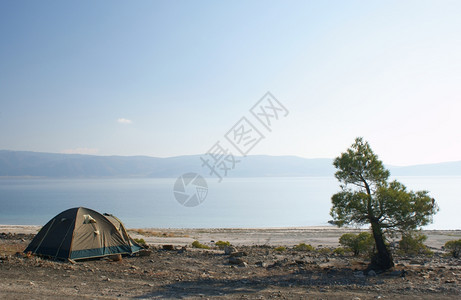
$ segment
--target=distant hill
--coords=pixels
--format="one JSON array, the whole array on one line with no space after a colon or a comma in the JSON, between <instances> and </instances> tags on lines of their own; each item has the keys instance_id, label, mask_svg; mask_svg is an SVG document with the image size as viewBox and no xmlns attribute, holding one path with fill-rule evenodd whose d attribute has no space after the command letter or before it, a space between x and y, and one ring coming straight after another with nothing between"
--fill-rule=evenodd
<instances>
[{"instance_id":1,"label":"distant hill","mask_svg":"<svg viewBox=\"0 0 461 300\"><path fill-rule=\"evenodd\" d=\"M208 177L210 172L208 168L202 166L200 155L182 156L166 158L161 158L142 156L105 156L70 154L41 153L36 152L0 150L0 177L35 177L68 178L131 177L145 177L162 178L176 177L188 172L196 172ZM236 157L238 161L233 170L229 170L228 177L300 177L333 176L335 170L332 164L332 159L308 159L292 156L277 156L256 155L245 157ZM393 176L445 176L461 175L461 162L450 162L446 163L403 167L389 167Z\"/></svg>"},{"instance_id":2,"label":"distant hill","mask_svg":"<svg viewBox=\"0 0 461 300\"><path fill-rule=\"evenodd\" d=\"M401 167L392 166L388 166L392 176L461 176L461 161L457 161L455 162L448 162L432 164L426 164L409 166Z\"/></svg>"}]
</instances>

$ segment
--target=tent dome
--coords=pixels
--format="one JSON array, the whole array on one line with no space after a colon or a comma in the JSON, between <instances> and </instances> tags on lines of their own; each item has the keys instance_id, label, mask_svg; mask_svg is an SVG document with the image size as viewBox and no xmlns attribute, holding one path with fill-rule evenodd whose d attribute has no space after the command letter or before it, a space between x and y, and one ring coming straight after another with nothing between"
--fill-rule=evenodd
<instances>
[{"instance_id":1,"label":"tent dome","mask_svg":"<svg viewBox=\"0 0 461 300\"><path fill-rule=\"evenodd\" d=\"M130 238L120 220L110 215L107 217L93 210L81 207L66 210L57 215L52 219L41 229L28 246L24 252L31 252L35 254L56 258L77 260L87 258L102 257L115 254L128 254L132 255L142 249L139 245Z\"/></svg>"}]
</instances>

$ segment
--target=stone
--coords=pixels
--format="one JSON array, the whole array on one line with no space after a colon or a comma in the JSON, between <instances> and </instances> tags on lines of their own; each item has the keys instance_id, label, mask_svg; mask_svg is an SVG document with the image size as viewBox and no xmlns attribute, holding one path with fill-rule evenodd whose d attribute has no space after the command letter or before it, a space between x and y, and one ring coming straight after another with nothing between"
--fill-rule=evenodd
<instances>
[{"instance_id":1,"label":"stone","mask_svg":"<svg viewBox=\"0 0 461 300\"><path fill-rule=\"evenodd\" d=\"M277 261L267 266L269 267L266 268L270 268L283 267L286 262L285 260L280 260L278 261Z\"/></svg>"},{"instance_id":2,"label":"stone","mask_svg":"<svg viewBox=\"0 0 461 300\"><path fill-rule=\"evenodd\" d=\"M369 270L371 271L368 271L367 275L371 277L373 277L377 276L376 272L373 270Z\"/></svg>"},{"instance_id":3,"label":"stone","mask_svg":"<svg viewBox=\"0 0 461 300\"><path fill-rule=\"evenodd\" d=\"M402 276L402 271L398 270L394 270L396 271L393 271L387 274L390 276Z\"/></svg>"},{"instance_id":4,"label":"stone","mask_svg":"<svg viewBox=\"0 0 461 300\"><path fill-rule=\"evenodd\" d=\"M266 268L268 265L268 263L260 261L259 261L255 263L256 266Z\"/></svg>"},{"instance_id":5,"label":"stone","mask_svg":"<svg viewBox=\"0 0 461 300\"><path fill-rule=\"evenodd\" d=\"M229 263L231 264L238 265L242 264L244 262L243 259L242 259L239 257L230 257L229 259Z\"/></svg>"},{"instance_id":6,"label":"stone","mask_svg":"<svg viewBox=\"0 0 461 300\"><path fill-rule=\"evenodd\" d=\"M139 251L138 254L141 257L149 256L153 253L152 252L151 250L143 249Z\"/></svg>"},{"instance_id":7,"label":"stone","mask_svg":"<svg viewBox=\"0 0 461 300\"><path fill-rule=\"evenodd\" d=\"M163 245L163 250L169 250L167 251L175 250L175 247L173 245L167 244L169 245Z\"/></svg>"},{"instance_id":8,"label":"stone","mask_svg":"<svg viewBox=\"0 0 461 300\"><path fill-rule=\"evenodd\" d=\"M108 258L113 261L121 261L122 259L122 255L120 254L113 254L115 255L110 255Z\"/></svg>"},{"instance_id":9,"label":"stone","mask_svg":"<svg viewBox=\"0 0 461 300\"><path fill-rule=\"evenodd\" d=\"M238 257L247 256L248 254L246 252L242 251L237 251L239 252L234 252L229 255L232 257Z\"/></svg>"},{"instance_id":10,"label":"stone","mask_svg":"<svg viewBox=\"0 0 461 300\"><path fill-rule=\"evenodd\" d=\"M234 247L230 246L225 246L224 251L226 255L229 255L237 251L236 250Z\"/></svg>"}]
</instances>

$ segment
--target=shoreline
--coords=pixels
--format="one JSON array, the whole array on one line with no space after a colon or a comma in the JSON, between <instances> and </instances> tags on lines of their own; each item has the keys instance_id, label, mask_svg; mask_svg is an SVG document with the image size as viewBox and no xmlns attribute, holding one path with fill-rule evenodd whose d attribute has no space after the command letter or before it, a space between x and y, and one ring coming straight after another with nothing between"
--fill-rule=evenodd
<instances>
[{"instance_id":1,"label":"shoreline","mask_svg":"<svg viewBox=\"0 0 461 300\"><path fill-rule=\"evenodd\" d=\"M169 244L177 246L186 246L191 244L195 240L208 245L212 245L219 240L228 241L233 245L238 246L254 246L259 245L291 247L300 243L305 243L317 247L339 247L339 237L345 233L358 233L368 230L357 228L340 228L333 226L305 226L301 227L279 227L257 228L153 228L127 229L132 238L144 239L148 244L158 246ZM450 240L461 239L461 230L422 230L423 234L427 235L426 245L435 250L440 250L445 243ZM38 225L0 225L0 232L15 234L36 234L42 226Z\"/></svg>"},{"instance_id":2,"label":"shoreline","mask_svg":"<svg viewBox=\"0 0 461 300\"><path fill-rule=\"evenodd\" d=\"M190 227L192 228L186 227L139 227L127 228L127 230L135 230L139 229L152 230L164 231L173 230L208 230L212 231L219 230L256 230L254 231L263 230L360 230L366 230L366 228L352 227L337 227L333 225L309 225L305 226L295 226L253 227ZM4 228L9 229L39 229L46 224L40 225L34 224L30 225L20 224L0 224L0 231ZM461 228L457 229L423 229L420 231L427 232L461 232Z\"/></svg>"}]
</instances>

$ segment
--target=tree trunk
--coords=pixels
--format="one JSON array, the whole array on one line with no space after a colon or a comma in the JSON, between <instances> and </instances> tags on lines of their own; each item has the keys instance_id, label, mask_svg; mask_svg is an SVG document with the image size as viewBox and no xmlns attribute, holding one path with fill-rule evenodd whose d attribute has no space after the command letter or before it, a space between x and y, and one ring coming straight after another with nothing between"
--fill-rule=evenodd
<instances>
[{"instance_id":1,"label":"tree trunk","mask_svg":"<svg viewBox=\"0 0 461 300\"><path fill-rule=\"evenodd\" d=\"M385 244L383 236L382 230L378 223L372 222L371 224L377 252L372 258L372 268L377 268L381 270L386 270L392 268L394 265L392 256Z\"/></svg>"}]
</instances>

